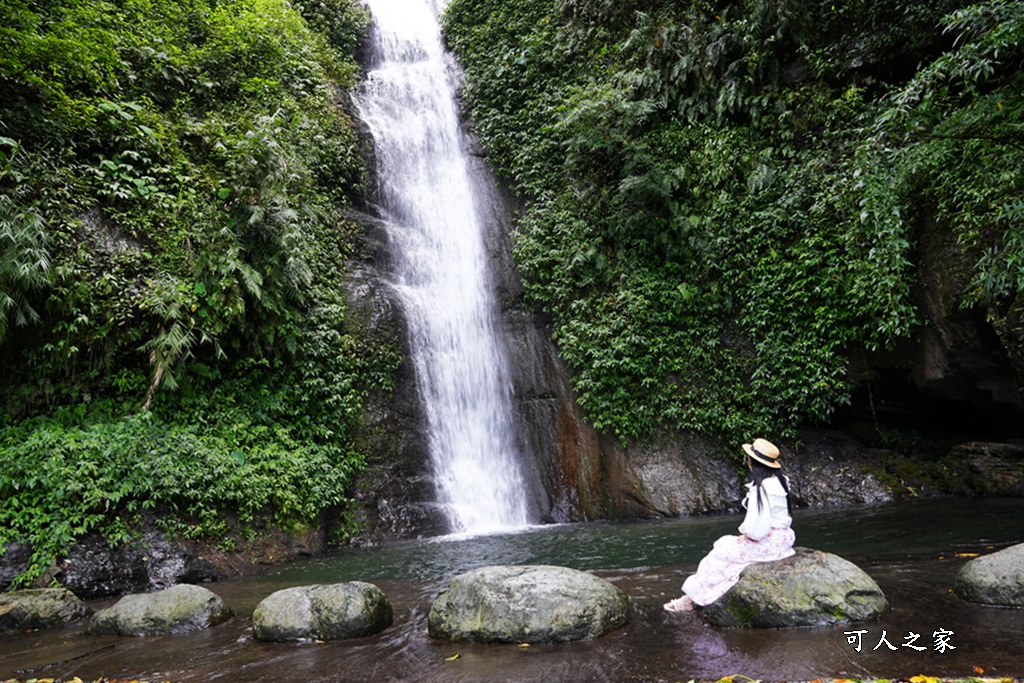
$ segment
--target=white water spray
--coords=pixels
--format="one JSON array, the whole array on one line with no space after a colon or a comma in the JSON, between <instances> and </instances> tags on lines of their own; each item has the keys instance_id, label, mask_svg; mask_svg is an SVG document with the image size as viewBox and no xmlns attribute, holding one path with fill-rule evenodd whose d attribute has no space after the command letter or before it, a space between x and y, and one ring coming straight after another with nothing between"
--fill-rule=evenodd
<instances>
[{"instance_id":1,"label":"white water spray","mask_svg":"<svg viewBox=\"0 0 1024 683\"><path fill-rule=\"evenodd\" d=\"M483 228L475 204L455 104L455 92L446 63L435 8L426 0L366 0L374 18L377 61L356 101L361 116L374 137L382 214L388 222L394 260L394 284L403 301L408 318L410 346L427 414L430 447L440 504L445 507L454 531L476 533L524 526L529 523L524 482L512 427L511 380L496 328L495 305L483 241Z\"/></svg>"}]
</instances>

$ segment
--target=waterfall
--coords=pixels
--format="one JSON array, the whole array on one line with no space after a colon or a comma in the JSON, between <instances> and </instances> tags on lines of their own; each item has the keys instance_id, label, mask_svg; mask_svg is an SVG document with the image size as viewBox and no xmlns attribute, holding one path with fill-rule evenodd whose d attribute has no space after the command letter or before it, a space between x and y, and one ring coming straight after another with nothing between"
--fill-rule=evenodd
<instances>
[{"instance_id":1,"label":"waterfall","mask_svg":"<svg viewBox=\"0 0 1024 683\"><path fill-rule=\"evenodd\" d=\"M512 425L513 404L510 373L497 328L497 311L483 239L483 227L475 202L455 102L455 91L434 7L426 0L365 0L374 17L375 59L356 100L361 119L369 128L375 143L381 215L387 223L393 261L393 286L401 298L408 320L410 351L424 403L438 501L446 511L453 531L473 533L524 526L529 523L523 472Z\"/></svg>"}]
</instances>

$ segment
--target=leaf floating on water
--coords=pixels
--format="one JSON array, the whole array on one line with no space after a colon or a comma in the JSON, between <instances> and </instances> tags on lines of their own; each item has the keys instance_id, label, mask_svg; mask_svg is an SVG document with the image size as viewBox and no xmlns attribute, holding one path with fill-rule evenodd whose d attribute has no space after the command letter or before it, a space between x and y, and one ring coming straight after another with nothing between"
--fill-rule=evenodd
<instances>
[{"instance_id":1,"label":"leaf floating on water","mask_svg":"<svg viewBox=\"0 0 1024 683\"><path fill-rule=\"evenodd\" d=\"M456 653L446 658L445 657L445 661L454 661L460 658L461 658L461 653Z\"/></svg>"},{"instance_id":2,"label":"leaf floating on water","mask_svg":"<svg viewBox=\"0 0 1024 683\"><path fill-rule=\"evenodd\" d=\"M957 552L954 557L963 558L969 558L978 557L980 553Z\"/></svg>"},{"instance_id":3,"label":"leaf floating on water","mask_svg":"<svg viewBox=\"0 0 1024 683\"><path fill-rule=\"evenodd\" d=\"M520 648L528 648L532 645L529 643L521 643L517 645Z\"/></svg>"}]
</instances>

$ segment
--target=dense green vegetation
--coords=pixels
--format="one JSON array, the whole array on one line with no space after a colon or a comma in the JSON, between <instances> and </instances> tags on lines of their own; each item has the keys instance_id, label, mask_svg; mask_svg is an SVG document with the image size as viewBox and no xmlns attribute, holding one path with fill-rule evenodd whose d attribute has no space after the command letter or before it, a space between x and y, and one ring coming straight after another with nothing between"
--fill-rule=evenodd
<instances>
[{"instance_id":1,"label":"dense green vegetation","mask_svg":"<svg viewBox=\"0 0 1024 683\"><path fill-rule=\"evenodd\" d=\"M1024 175L1021 171L1024 0L814 2L810 0L452 0L445 14L446 35L467 71L466 102L494 166L530 202L514 239L530 302L548 311L583 407L598 428L628 439L668 426L712 434L793 433L799 426L827 419L850 395L849 359L906 341L923 318L913 302L916 239L927 225L956 236L949 267L965 273L961 305L983 310L1024 378ZM355 0L6 0L0 5L0 392L0 544L28 540L34 547L33 580L77 537L94 530L122 542L151 510L175 533L226 540L229 522L245 537L267 522L286 529L311 523L326 510L344 510L352 477L364 464L356 432L366 391L386 386L398 359L392 347L366 343L347 320L339 279L357 232L336 210L361 191L365 175L353 125L337 99L358 77L352 55L370 17Z\"/></svg>"},{"instance_id":2,"label":"dense green vegetation","mask_svg":"<svg viewBox=\"0 0 1024 683\"><path fill-rule=\"evenodd\" d=\"M663 426L739 437L755 433L792 434L799 426L827 420L850 396L849 358L907 340L923 317L913 302L915 241L925 225L956 235L948 267L967 273L961 305L982 307L1020 369L1024 273L1024 207L1022 197L1024 4L1018 0L865 1L759 0L452 0L445 14L445 35L467 72L466 98L471 117L496 169L531 203L515 234L515 250L531 302L552 314L557 344L572 368L579 400L597 427L625 438L642 437Z\"/></svg>"},{"instance_id":3,"label":"dense green vegetation","mask_svg":"<svg viewBox=\"0 0 1024 683\"><path fill-rule=\"evenodd\" d=\"M370 19L357 0L6 0L0 4L0 342L0 501L0 544L29 540L34 550L33 579L75 538L93 529L122 540L130 535L136 515L157 509L177 532L223 539L230 518L248 535L268 520L283 528L315 522L324 510L344 507L352 478L364 461L354 436L366 390L386 385L397 359L393 349L364 344L347 325L339 278L357 232L337 212L360 189L364 173L353 123L337 102L340 90L354 85L358 70L352 55Z\"/></svg>"}]
</instances>

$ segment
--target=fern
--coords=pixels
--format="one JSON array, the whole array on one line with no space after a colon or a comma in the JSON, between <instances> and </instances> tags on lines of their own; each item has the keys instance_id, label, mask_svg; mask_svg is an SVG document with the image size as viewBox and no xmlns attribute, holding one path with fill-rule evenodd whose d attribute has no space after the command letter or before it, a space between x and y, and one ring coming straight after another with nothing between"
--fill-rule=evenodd
<instances>
[{"instance_id":1,"label":"fern","mask_svg":"<svg viewBox=\"0 0 1024 683\"><path fill-rule=\"evenodd\" d=\"M4 341L11 325L23 326L39 320L39 315L29 301L29 294L45 287L50 263L49 240L44 219L33 210L20 208L10 194L2 193L0 197L0 346ZM0 187L8 176L16 183L23 180L14 164L22 153L20 145L8 138L0 138L0 161L6 162L0 170ZM3 150L4 146L9 149L6 154Z\"/></svg>"}]
</instances>

